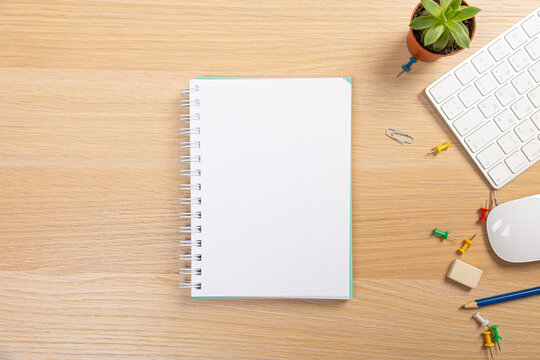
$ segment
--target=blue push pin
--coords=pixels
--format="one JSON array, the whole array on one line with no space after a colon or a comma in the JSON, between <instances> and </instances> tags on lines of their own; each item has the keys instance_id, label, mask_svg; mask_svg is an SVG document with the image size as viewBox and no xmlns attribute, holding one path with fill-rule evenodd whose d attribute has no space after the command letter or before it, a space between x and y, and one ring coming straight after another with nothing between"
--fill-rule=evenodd
<instances>
[{"instance_id":1,"label":"blue push pin","mask_svg":"<svg viewBox=\"0 0 540 360\"><path fill-rule=\"evenodd\" d=\"M418 61L413 57L410 57L409 62L406 64L401 66L402 70L397 76L398 77L404 73L405 72L409 72L412 65Z\"/></svg>"}]
</instances>

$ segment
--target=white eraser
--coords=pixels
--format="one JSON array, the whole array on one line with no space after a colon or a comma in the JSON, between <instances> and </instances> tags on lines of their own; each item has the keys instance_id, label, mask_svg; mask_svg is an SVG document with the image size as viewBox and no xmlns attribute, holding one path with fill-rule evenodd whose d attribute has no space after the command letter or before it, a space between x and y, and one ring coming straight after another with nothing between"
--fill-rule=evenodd
<instances>
[{"instance_id":1,"label":"white eraser","mask_svg":"<svg viewBox=\"0 0 540 360\"><path fill-rule=\"evenodd\" d=\"M457 259L455 259L452 263L448 272L447 277L448 278L464 285L470 288L476 288L484 271Z\"/></svg>"}]
</instances>

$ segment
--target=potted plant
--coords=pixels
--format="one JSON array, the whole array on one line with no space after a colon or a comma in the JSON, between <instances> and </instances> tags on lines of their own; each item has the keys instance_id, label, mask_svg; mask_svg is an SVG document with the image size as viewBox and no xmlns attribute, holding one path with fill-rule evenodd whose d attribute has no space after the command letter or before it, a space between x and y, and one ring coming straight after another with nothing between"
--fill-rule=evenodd
<instances>
[{"instance_id":1,"label":"potted plant","mask_svg":"<svg viewBox=\"0 0 540 360\"><path fill-rule=\"evenodd\" d=\"M453 55L469 47L476 28L476 23L475 16L481 9L468 5L465 1L459 0L421 0L413 12L409 26L410 29L407 40L407 46L412 56L421 61L434 61L442 57Z\"/></svg>"}]
</instances>

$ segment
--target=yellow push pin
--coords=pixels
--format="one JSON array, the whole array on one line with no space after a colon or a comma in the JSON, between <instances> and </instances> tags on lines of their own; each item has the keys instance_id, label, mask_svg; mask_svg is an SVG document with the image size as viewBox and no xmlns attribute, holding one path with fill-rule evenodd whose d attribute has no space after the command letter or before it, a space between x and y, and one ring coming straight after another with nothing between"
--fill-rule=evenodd
<instances>
[{"instance_id":1,"label":"yellow push pin","mask_svg":"<svg viewBox=\"0 0 540 360\"><path fill-rule=\"evenodd\" d=\"M493 359L493 356L491 348L492 346L493 348L494 344L491 339L491 331L483 331L482 334L484 338L484 347L488 348L490 353L491 359Z\"/></svg>"},{"instance_id":2,"label":"yellow push pin","mask_svg":"<svg viewBox=\"0 0 540 360\"><path fill-rule=\"evenodd\" d=\"M463 243L462 247L458 249L458 253L459 252L462 254L464 254L466 250L469 246L473 245L473 243L472 241L476 235L476 233L470 240L466 238Z\"/></svg>"},{"instance_id":3,"label":"yellow push pin","mask_svg":"<svg viewBox=\"0 0 540 360\"><path fill-rule=\"evenodd\" d=\"M435 146L434 148L435 149L430 152L431 153L437 152L439 155L441 152L441 151L451 147L451 145L447 140L443 145L439 146Z\"/></svg>"}]
</instances>

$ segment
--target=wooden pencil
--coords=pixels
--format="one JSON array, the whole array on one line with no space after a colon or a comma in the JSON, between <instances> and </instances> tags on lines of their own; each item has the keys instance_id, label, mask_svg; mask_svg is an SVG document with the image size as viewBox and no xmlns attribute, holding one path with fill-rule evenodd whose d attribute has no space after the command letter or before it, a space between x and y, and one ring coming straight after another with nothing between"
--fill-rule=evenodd
<instances>
[{"instance_id":1,"label":"wooden pencil","mask_svg":"<svg viewBox=\"0 0 540 360\"><path fill-rule=\"evenodd\" d=\"M479 307L511 300L518 299L524 297L540 294L540 286L527 289L513 292L480 299L475 300L461 306L461 309L475 309Z\"/></svg>"}]
</instances>

